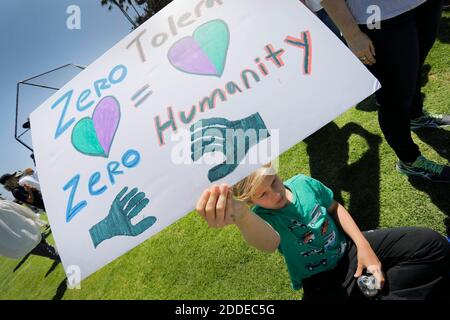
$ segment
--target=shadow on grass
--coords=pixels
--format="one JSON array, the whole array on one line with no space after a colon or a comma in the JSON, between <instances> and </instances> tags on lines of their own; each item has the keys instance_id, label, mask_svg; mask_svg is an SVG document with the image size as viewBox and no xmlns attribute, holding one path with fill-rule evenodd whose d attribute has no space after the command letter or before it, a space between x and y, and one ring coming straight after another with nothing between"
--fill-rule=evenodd
<instances>
[{"instance_id":1,"label":"shadow on grass","mask_svg":"<svg viewBox=\"0 0 450 320\"><path fill-rule=\"evenodd\" d=\"M18 264L13 270L13 272L16 272L27 260L31 254L27 254L27 255L22 258L22 259Z\"/></svg>"},{"instance_id":2,"label":"shadow on grass","mask_svg":"<svg viewBox=\"0 0 450 320\"><path fill-rule=\"evenodd\" d=\"M429 80L429 74L432 68L433 67L429 64L424 64L421 69L420 84L421 88L423 88L428 84ZM426 94L421 91L420 94L420 99L418 107L420 107L420 109L414 109L411 115L412 119L413 118L420 115L423 108L424 103L426 96Z\"/></svg>"},{"instance_id":3,"label":"shadow on grass","mask_svg":"<svg viewBox=\"0 0 450 320\"><path fill-rule=\"evenodd\" d=\"M442 17L438 34L438 39L443 43L450 43L450 18L448 17Z\"/></svg>"},{"instance_id":4,"label":"shadow on grass","mask_svg":"<svg viewBox=\"0 0 450 320\"><path fill-rule=\"evenodd\" d=\"M15 272L27 261L31 254L30 252L29 254L28 254L22 258L22 259L18 264L13 270L13 272ZM51 230L46 231L48 232L42 234L42 239L44 239L44 240L51 234Z\"/></svg>"},{"instance_id":5,"label":"shadow on grass","mask_svg":"<svg viewBox=\"0 0 450 320\"><path fill-rule=\"evenodd\" d=\"M431 147L443 158L450 162L450 131L443 129L437 129L426 128L420 129L415 131L416 135L424 142Z\"/></svg>"},{"instance_id":6,"label":"shadow on grass","mask_svg":"<svg viewBox=\"0 0 450 320\"><path fill-rule=\"evenodd\" d=\"M67 287L67 280L65 277L61 283L60 283L54 296L53 296L52 300L62 300L63 297L68 288Z\"/></svg>"},{"instance_id":7,"label":"shadow on grass","mask_svg":"<svg viewBox=\"0 0 450 320\"><path fill-rule=\"evenodd\" d=\"M375 94L373 94L361 102L356 106L356 109L360 111L370 112L374 112L378 110L378 106L377 106Z\"/></svg>"},{"instance_id":8,"label":"shadow on grass","mask_svg":"<svg viewBox=\"0 0 450 320\"><path fill-rule=\"evenodd\" d=\"M44 278L48 277L57 267L61 262L59 261L54 261L52 265L45 275Z\"/></svg>"},{"instance_id":9,"label":"shadow on grass","mask_svg":"<svg viewBox=\"0 0 450 320\"><path fill-rule=\"evenodd\" d=\"M417 189L422 191L428 194L432 202L444 213L450 217L450 184L446 183L440 183L432 182L428 180L422 178L416 177L409 177L408 179L411 184Z\"/></svg>"},{"instance_id":10,"label":"shadow on grass","mask_svg":"<svg viewBox=\"0 0 450 320\"><path fill-rule=\"evenodd\" d=\"M379 149L382 139L377 135L371 133L358 124L351 122L340 128L332 122L306 139L307 151L309 158L311 176L321 181L333 190L335 200L346 206L359 226L363 230L375 229L379 226L380 204L380 168ZM349 139L353 133L367 141L368 149L355 163L348 165L349 155ZM349 204L345 204L341 192L348 192L350 196Z\"/></svg>"},{"instance_id":11,"label":"shadow on grass","mask_svg":"<svg viewBox=\"0 0 450 320\"><path fill-rule=\"evenodd\" d=\"M447 230L447 235L450 235L450 183L438 183L432 182L428 180L416 177L408 177L409 181L413 187L419 190L428 194L432 203L438 207L447 217L444 222L446 226Z\"/></svg>"},{"instance_id":12,"label":"shadow on grass","mask_svg":"<svg viewBox=\"0 0 450 320\"><path fill-rule=\"evenodd\" d=\"M357 110L367 112L376 112L378 109L378 107L375 93L358 104L356 107ZM429 80L429 74L431 70L432 66L428 64L424 64L421 71L421 87L425 87ZM425 98L425 94L421 92L421 98L422 102L423 102Z\"/></svg>"},{"instance_id":13,"label":"shadow on grass","mask_svg":"<svg viewBox=\"0 0 450 320\"><path fill-rule=\"evenodd\" d=\"M432 68L430 64L424 64L421 71L421 80L420 78L421 83L421 87L425 87L429 81L429 74Z\"/></svg>"}]
</instances>

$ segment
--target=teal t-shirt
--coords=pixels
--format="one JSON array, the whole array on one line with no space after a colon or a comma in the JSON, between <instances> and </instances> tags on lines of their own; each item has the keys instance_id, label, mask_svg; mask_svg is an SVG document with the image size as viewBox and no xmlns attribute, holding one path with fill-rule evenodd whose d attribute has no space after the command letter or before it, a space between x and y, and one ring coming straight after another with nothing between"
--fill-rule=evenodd
<instances>
[{"instance_id":1,"label":"teal t-shirt","mask_svg":"<svg viewBox=\"0 0 450 320\"><path fill-rule=\"evenodd\" d=\"M296 175L283 183L292 193L293 197L292 201L282 209L274 210L256 206L252 208L253 212L270 224L279 234L281 240L278 249L285 259L291 279L293 289L297 290L301 288L303 279L324 271L332 270L343 255L347 245L347 238L341 229L337 227L333 219L328 215L327 210L333 202L333 194L331 190L315 179L302 175Z\"/></svg>"}]
</instances>

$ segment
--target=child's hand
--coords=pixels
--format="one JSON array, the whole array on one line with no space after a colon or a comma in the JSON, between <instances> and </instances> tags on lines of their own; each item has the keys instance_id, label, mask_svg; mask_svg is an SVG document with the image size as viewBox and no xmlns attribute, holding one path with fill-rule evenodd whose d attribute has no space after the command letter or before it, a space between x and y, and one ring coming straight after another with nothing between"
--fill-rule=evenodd
<instances>
[{"instance_id":1,"label":"child's hand","mask_svg":"<svg viewBox=\"0 0 450 320\"><path fill-rule=\"evenodd\" d=\"M364 268L366 268L369 273L373 274L376 280L377 289L382 289L384 285L385 280L383 272L381 267L381 263L376 255L370 246L370 245L363 247L357 247L357 257L358 263L357 270L354 276L357 278L361 276Z\"/></svg>"},{"instance_id":2,"label":"child's hand","mask_svg":"<svg viewBox=\"0 0 450 320\"><path fill-rule=\"evenodd\" d=\"M249 210L245 203L234 199L231 190L225 183L224 185L218 186L216 185L204 191L197 203L196 209L199 213L207 222L210 227L223 227L234 223L245 215Z\"/></svg>"}]
</instances>

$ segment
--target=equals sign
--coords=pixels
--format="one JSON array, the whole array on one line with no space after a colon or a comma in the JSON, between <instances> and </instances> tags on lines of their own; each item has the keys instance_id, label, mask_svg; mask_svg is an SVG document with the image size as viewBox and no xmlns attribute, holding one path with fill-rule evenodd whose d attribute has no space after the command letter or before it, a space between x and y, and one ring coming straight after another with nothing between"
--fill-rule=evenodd
<instances>
[{"instance_id":1,"label":"equals sign","mask_svg":"<svg viewBox=\"0 0 450 320\"><path fill-rule=\"evenodd\" d=\"M150 89L149 91L150 86L147 84L136 92L131 98L135 105L135 107L138 107L153 93Z\"/></svg>"}]
</instances>

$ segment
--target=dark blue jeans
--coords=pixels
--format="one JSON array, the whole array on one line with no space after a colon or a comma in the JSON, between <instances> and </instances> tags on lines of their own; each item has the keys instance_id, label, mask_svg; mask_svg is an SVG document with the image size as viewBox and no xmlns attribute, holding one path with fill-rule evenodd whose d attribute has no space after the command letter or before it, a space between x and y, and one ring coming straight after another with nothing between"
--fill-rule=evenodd
<instances>
[{"instance_id":1,"label":"dark blue jeans","mask_svg":"<svg viewBox=\"0 0 450 320\"><path fill-rule=\"evenodd\" d=\"M419 117L423 114L423 104L421 92L421 71L425 60L436 39L442 8L442 0L429 0L416 8L399 16L381 22L381 29L368 29L366 25L360 25L362 31L369 36L375 47L377 63L368 68L380 82L382 87L376 94L379 105L379 123L386 140L401 161L406 162L414 162L420 154L419 147L412 141L410 126L410 120Z\"/></svg>"}]
</instances>

